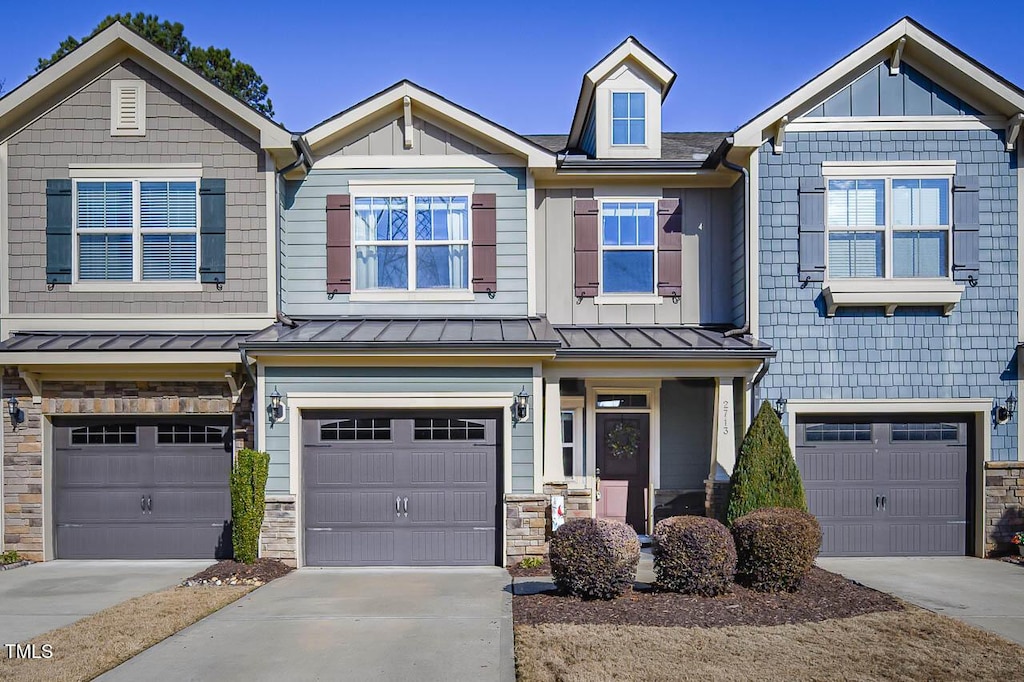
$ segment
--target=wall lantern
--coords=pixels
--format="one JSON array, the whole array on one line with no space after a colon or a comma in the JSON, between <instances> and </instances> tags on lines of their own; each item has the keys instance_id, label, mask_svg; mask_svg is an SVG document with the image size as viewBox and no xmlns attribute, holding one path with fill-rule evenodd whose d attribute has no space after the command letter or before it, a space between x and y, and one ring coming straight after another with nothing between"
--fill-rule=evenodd
<instances>
[{"instance_id":1,"label":"wall lantern","mask_svg":"<svg viewBox=\"0 0 1024 682\"><path fill-rule=\"evenodd\" d=\"M779 398L775 400L775 405L774 410L778 417L781 419L786 410L787 403L787 399L783 397L779 397Z\"/></svg>"},{"instance_id":2,"label":"wall lantern","mask_svg":"<svg viewBox=\"0 0 1024 682\"><path fill-rule=\"evenodd\" d=\"M517 394L511 407L513 423L518 423L527 420L529 415L529 395L523 386L522 390Z\"/></svg>"},{"instance_id":3,"label":"wall lantern","mask_svg":"<svg viewBox=\"0 0 1024 682\"><path fill-rule=\"evenodd\" d=\"M8 400L8 411L11 419L12 427L16 429L18 425L25 421L25 416L24 411L20 408L18 399L12 395Z\"/></svg>"},{"instance_id":4,"label":"wall lantern","mask_svg":"<svg viewBox=\"0 0 1024 682\"><path fill-rule=\"evenodd\" d=\"M1003 405L997 406L995 414L995 419L997 424L1005 424L1013 417L1017 403L1012 391Z\"/></svg>"},{"instance_id":5,"label":"wall lantern","mask_svg":"<svg viewBox=\"0 0 1024 682\"><path fill-rule=\"evenodd\" d=\"M285 413L284 406L282 402L282 396L275 385L274 391L270 395L270 402L267 408L269 422L272 424L283 421Z\"/></svg>"}]
</instances>

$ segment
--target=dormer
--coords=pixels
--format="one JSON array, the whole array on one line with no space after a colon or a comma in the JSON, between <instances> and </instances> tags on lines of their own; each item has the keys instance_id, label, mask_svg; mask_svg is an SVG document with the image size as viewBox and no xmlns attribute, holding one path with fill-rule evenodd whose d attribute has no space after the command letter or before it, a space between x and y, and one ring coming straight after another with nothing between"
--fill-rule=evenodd
<instances>
[{"instance_id":1,"label":"dormer","mask_svg":"<svg viewBox=\"0 0 1024 682\"><path fill-rule=\"evenodd\" d=\"M662 130L661 121L661 105L676 77L675 73L631 35L585 74L566 148L581 150L593 159L657 159L661 157Z\"/></svg>"}]
</instances>

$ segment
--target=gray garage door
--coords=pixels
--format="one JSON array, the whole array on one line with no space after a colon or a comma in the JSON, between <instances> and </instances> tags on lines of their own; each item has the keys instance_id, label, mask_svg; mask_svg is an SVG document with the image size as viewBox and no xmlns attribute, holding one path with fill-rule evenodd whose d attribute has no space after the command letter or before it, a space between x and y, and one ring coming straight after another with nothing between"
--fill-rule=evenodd
<instances>
[{"instance_id":1,"label":"gray garage door","mask_svg":"<svg viewBox=\"0 0 1024 682\"><path fill-rule=\"evenodd\" d=\"M306 565L331 566L362 565L494 565L495 559L498 453L495 418L465 413L438 415L348 415L307 413L303 423L303 499L304 552Z\"/></svg>"},{"instance_id":2,"label":"gray garage door","mask_svg":"<svg viewBox=\"0 0 1024 682\"><path fill-rule=\"evenodd\" d=\"M904 417L885 421L874 419L806 421L798 424L796 457L802 474L810 511L818 517L824 533L822 555L843 556L928 555L962 555L966 553L967 521L968 431L966 422L956 417L945 419Z\"/></svg>"},{"instance_id":3,"label":"gray garage door","mask_svg":"<svg viewBox=\"0 0 1024 682\"><path fill-rule=\"evenodd\" d=\"M232 459L229 423L222 419L166 420L96 419L54 421L55 556L66 559L132 558L218 558L231 556L229 477Z\"/></svg>"}]
</instances>

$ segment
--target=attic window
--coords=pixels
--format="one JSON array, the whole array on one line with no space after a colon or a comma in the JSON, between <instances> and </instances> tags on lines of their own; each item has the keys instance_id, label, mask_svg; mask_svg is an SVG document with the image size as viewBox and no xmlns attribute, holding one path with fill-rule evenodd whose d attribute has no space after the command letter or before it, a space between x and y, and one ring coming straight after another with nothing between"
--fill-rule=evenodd
<instances>
[{"instance_id":1,"label":"attic window","mask_svg":"<svg viewBox=\"0 0 1024 682\"><path fill-rule=\"evenodd\" d=\"M645 94L641 92L613 92L612 97L612 145L645 145Z\"/></svg>"},{"instance_id":2,"label":"attic window","mask_svg":"<svg viewBox=\"0 0 1024 682\"><path fill-rule=\"evenodd\" d=\"M111 84L111 135L118 136L145 136L146 108L146 91L144 82L140 80L113 80Z\"/></svg>"}]
</instances>

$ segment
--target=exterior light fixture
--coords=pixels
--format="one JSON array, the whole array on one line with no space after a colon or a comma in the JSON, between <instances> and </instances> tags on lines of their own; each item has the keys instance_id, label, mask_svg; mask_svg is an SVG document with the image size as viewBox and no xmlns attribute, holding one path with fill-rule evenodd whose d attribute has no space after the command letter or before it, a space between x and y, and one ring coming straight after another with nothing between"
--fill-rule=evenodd
<instances>
[{"instance_id":1,"label":"exterior light fixture","mask_svg":"<svg viewBox=\"0 0 1024 682\"><path fill-rule=\"evenodd\" d=\"M517 394L511 407L513 423L517 423L528 420L529 415L529 395L523 386L522 390Z\"/></svg>"},{"instance_id":2,"label":"exterior light fixture","mask_svg":"<svg viewBox=\"0 0 1024 682\"><path fill-rule=\"evenodd\" d=\"M275 385L274 391L270 395L270 402L267 408L269 422L272 424L282 421L284 418L284 406L282 402L282 396Z\"/></svg>"},{"instance_id":3,"label":"exterior light fixture","mask_svg":"<svg viewBox=\"0 0 1024 682\"><path fill-rule=\"evenodd\" d=\"M11 419L12 427L16 429L18 425L25 421L25 416L24 411L20 408L18 399L13 395L8 398L8 411Z\"/></svg>"},{"instance_id":4,"label":"exterior light fixture","mask_svg":"<svg viewBox=\"0 0 1024 682\"><path fill-rule=\"evenodd\" d=\"M785 412L786 411L787 399L783 397L779 397L779 398L775 400L775 405L774 410L777 415L780 419Z\"/></svg>"},{"instance_id":5,"label":"exterior light fixture","mask_svg":"<svg viewBox=\"0 0 1024 682\"><path fill-rule=\"evenodd\" d=\"M1013 417L1017 403L1012 391L1011 392L1004 404L997 406L995 413L995 420L997 424L1005 424Z\"/></svg>"}]
</instances>

